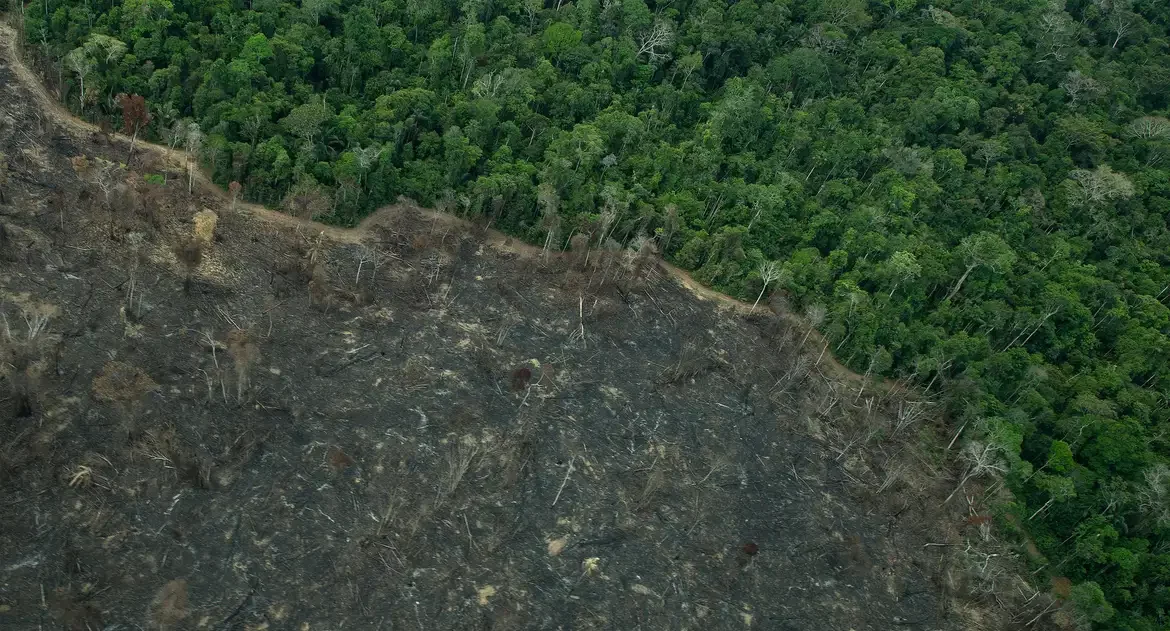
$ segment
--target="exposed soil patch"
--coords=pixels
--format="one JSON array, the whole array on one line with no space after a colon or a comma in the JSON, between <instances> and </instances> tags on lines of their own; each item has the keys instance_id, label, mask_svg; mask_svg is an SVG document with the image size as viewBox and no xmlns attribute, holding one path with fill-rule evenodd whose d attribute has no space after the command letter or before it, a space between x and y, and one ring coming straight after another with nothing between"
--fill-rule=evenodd
<instances>
[{"instance_id":1,"label":"exposed soil patch","mask_svg":"<svg viewBox=\"0 0 1170 631\"><path fill-rule=\"evenodd\" d=\"M941 527L932 464L915 458L914 441L933 432L925 405L820 367L821 346L801 328L761 307L753 315L700 300L660 267L621 252L541 257L494 234L406 206L382 211L359 231L328 230L252 208L231 208L218 192L197 181L191 195L178 159L149 151L124 170L125 147L78 125L63 127L41 109L7 62L0 65L0 150L8 156L9 181L0 210L0 309L5 315L3 397L0 404L0 623L3 628L310 629L972 629L947 594L951 571ZM166 176L166 186L144 184L146 173Z\"/></svg>"}]
</instances>

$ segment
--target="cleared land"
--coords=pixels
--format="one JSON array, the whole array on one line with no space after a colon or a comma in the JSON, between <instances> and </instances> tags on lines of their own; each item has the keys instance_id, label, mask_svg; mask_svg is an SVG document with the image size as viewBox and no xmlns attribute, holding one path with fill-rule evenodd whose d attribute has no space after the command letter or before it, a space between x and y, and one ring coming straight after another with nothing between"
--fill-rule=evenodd
<instances>
[{"instance_id":1,"label":"cleared land","mask_svg":"<svg viewBox=\"0 0 1170 631\"><path fill-rule=\"evenodd\" d=\"M931 405L833 367L819 338L762 305L751 315L734 302L703 300L657 262L624 251L543 255L489 231L406 206L383 210L356 231L330 229L232 203L197 178L191 195L179 158L148 147L124 166L128 147L46 108L6 60L0 67L0 150L8 156L8 183L0 210L0 295L4 321L5 383L0 432L0 625L7 629L61 628L256 629L978 629L975 609L961 603L984 586L951 553L965 533L977 541L985 520L938 508L955 483L942 464L922 459L918 445L938 439Z\"/></svg>"}]
</instances>

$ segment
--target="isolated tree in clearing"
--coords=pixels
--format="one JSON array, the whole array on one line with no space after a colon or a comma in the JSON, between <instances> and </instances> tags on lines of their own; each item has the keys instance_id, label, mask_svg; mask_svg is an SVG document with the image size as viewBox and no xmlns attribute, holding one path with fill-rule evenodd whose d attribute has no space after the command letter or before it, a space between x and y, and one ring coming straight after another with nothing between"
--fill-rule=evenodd
<instances>
[{"instance_id":1,"label":"isolated tree in clearing","mask_svg":"<svg viewBox=\"0 0 1170 631\"><path fill-rule=\"evenodd\" d=\"M57 338L47 333L49 321L58 315L59 311L53 304L35 302L25 294L12 297L26 326L23 334L14 331L4 311L0 308L0 323L4 327L0 334L0 377L4 377L11 389L15 416L19 417L31 415L39 381L47 366L46 351Z\"/></svg>"},{"instance_id":2,"label":"isolated tree in clearing","mask_svg":"<svg viewBox=\"0 0 1170 631\"><path fill-rule=\"evenodd\" d=\"M259 347L246 330L234 329L229 334L227 338L227 345L228 353L233 359L237 380L237 400L241 400L245 391L250 385L250 371L260 357Z\"/></svg>"},{"instance_id":3,"label":"isolated tree in clearing","mask_svg":"<svg viewBox=\"0 0 1170 631\"><path fill-rule=\"evenodd\" d=\"M770 283L780 279L783 275L783 271L779 265L773 261L766 261L760 265L758 270L760 278L763 284L760 292L751 309L753 312L767 289Z\"/></svg>"},{"instance_id":4,"label":"isolated tree in clearing","mask_svg":"<svg viewBox=\"0 0 1170 631\"><path fill-rule=\"evenodd\" d=\"M177 246L174 251L176 257L184 269L185 273L183 287L185 294L189 294L194 273L201 263L203 256L203 243L200 239L192 237L185 240Z\"/></svg>"},{"instance_id":5,"label":"isolated tree in clearing","mask_svg":"<svg viewBox=\"0 0 1170 631\"><path fill-rule=\"evenodd\" d=\"M138 367L119 361L110 361L103 366L102 371L92 380L92 392L98 400L112 403L121 414L123 424L129 434L134 433L137 417L142 405L143 400L147 394L157 388L157 383L146 373Z\"/></svg>"},{"instance_id":6,"label":"isolated tree in clearing","mask_svg":"<svg viewBox=\"0 0 1170 631\"><path fill-rule=\"evenodd\" d=\"M131 163L135 146L140 130L151 122L152 117L148 110L144 97L136 94L120 94L118 98L122 109L123 121L123 133L132 135L127 160L127 164Z\"/></svg>"},{"instance_id":7,"label":"isolated tree in clearing","mask_svg":"<svg viewBox=\"0 0 1170 631\"><path fill-rule=\"evenodd\" d=\"M233 181L229 185L228 190L231 197L231 204L230 208L234 211L238 197L242 189L242 185L237 181Z\"/></svg>"}]
</instances>

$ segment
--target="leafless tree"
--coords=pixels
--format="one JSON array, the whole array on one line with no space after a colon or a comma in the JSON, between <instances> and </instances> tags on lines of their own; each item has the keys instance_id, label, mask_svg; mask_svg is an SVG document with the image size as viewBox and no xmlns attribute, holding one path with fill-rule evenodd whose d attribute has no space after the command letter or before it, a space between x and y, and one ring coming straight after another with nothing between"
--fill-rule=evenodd
<instances>
[{"instance_id":1,"label":"leafless tree","mask_svg":"<svg viewBox=\"0 0 1170 631\"><path fill-rule=\"evenodd\" d=\"M1151 116L1147 116L1136 119L1129 124L1126 129L1127 135L1133 138L1144 139L1161 139L1170 137L1170 120L1162 117Z\"/></svg>"},{"instance_id":2,"label":"leafless tree","mask_svg":"<svg viewBox=\"0 0 1170 631\"><path fill-rule=\"evenodd\" d=\"M197 123L191 121L186 128L185 146L187 159L186 165L188 173L188 191L190 194L193 190L193 179L195 171L198 167L198 162L203 143L204 137Z\"/></svg>"},{"instance_id":3,"label":"leafless tree","mask_svg":"<svg viewBox=\"0 0 1170 631\"><path fill-rule=\"evenodd\" d=\"M1065 90L1074 105L1084 100L1091 100L1102 94L1105 91L1099 82L1077 70L1073 70L1067 74L1066 78L1059 86Z\"/></svg>"},{"instance_id":4,"label":"leafless tree","mask_svg":"<svg viewBox=\"0 0 1170 631\"><path fill-rule=\"evenodd\" d=\"M926 414L929 408L927 403L922 401L906 401L904 400L899 402L897 410L892 419L893 428L891 432L891 437L895 436L902 431L919 423L926 418Z\"/></svg>"},{"instance_id":5,"label":"leafless tree","mask_svg":"<svg viewBox=\"0 0 1170 631\"><path fill-rule=\"evenodd\" d=\"M677 206L673 204L669 204L665 208L664 224L662 228L660 237L664 239L661 250L665 254L668 250L673 237L680 227L680 220Z\"/></svg>"},{"instance_id":6,"label":"leafless tree","mask_svg":"<svg viewBox=\"0 0 1170 631\"><path fill-rule=\"evenodd\" d=\"M1060 62L1066 60L1072 42L1076 27L1075 23L1067 13L1063 11L1062 3L1055 3L1039 19L1036 24L1038 53L1037 60L1040 64L1051 61Z\"/></svg>"},{"instance_id":7,"label":"leafless tree","mask_svg":"<svg viewBox=\"0 0 1170 631\"><path fill-rule=\"evenodd\" d=\"M505 81L504 73L498 73L490 71L479 77L473 84L472 91L474 96L481 98L494 98L504 85Z\"/></svg>"},{"instance_id":8,"label":"leafless tree","mask_svg":"<svg viewBox=\"0 0 1170 631\"><path fill-rule=\"evenodd\" d=\"M632 240L627 249L631 259L630 270L630 275L635 281L641 280L645 273L647 266L653 258L657 251L652 241L641 235Z\"/></svg>"},{"instance_id":9,"label":"leafless tree","mask_svg":"<svg viewBox=\"0 0 1170 631\"><path fill-rule=\"evenodd\" d=\"M823 323L827 314L825 307L818 305L810 305L805 312L805 317L807 328L798 348L802 348L810 335L815 330Z\"/></svg>"},{"instance_id":10,"label":"leafless tree","mask_svg":"<svg viewBox=\"0 0 1170 631\"><path fill-rule=\"evenodd\" d=\"M1118 199L1126 199L1133 196L1135 192L1134 186L1127 176L1122 173L1115 172L1108 165L1103 165L1091 170L1083 169L1074 170L1070 174L1070 179L1077 183L1076 192L1074 203L1082 207L1098 207Z\"/></svg>"},{"instance_id":11,"label":"leafless tree","mask_svg":"<svg viewBox=\"0 0 1170 631\"><path fill-rule=\"evenodd\" d=\"M354 153L361 171L359 178L359 185L369 170L374 164L382 153L382 147L371 146L370 147L358 148L354 150Z\"/></svg>"},{"instance_id":12,"label":"leafless tree","mask_svg":"<svg viewBox=\"0 0 1170 631\"><path fill-rule=\"evenodd\" d=\"M203 255L203 243L201 239L191 237L185 240L175 248L174 253L186 272L184 280L184 293L190 293L191 280L194 273L201 263Z\"/></svg>"},{"instance_id":13,"label":"leafless tree","mask_svg":"<svg viewBox=\"0 0 1170 631\"><path fill-rule=\"evenodd\" d=\"M333 293L329 281L328 274L322 262L318 262L310 266L310 273L311 279L308 285L310 300L313 305L326 310L331 306L333 299Z\"/></svg>"},{"instance_id":14,"label":"leafless tree","mask_svg":"<svg viewBox=\"0 0 1170 631\"><path fill-rule=\"evenodd\" d=\"M944 501L944 505L952 499L965 485L970 479L989 474L1005 474L1007 470L1004 447L993 439L985 441L977 441L973 440L964 445L959 457L967 464L965 470L957 486Z\"/></svg>"},{"instance_id":15,"label":"leafless tree","mask_svg":"<svg viewBox=\"0 0 1170 631\"><path fill-rule=\"evenodd\" d=\"M617 208L612 198L607 197L604 202L603 208L600 214L600 226L598 234L597 244L599 247L604 245L608 239L611 227L615 227L618 214ZM603 198L606 194L603 190Z\"/></svg>"},{"instance_id":16,"label":"leafless tree","mask_svg":"<svg viewBox=\"0 0 1170 631\"><path fill-rule=\"evenodd\" d=\"M583 270L588 263L589 253L589 244L590 238L587 234L579 233L570 238L570 252L572 253L573 267Z\"/></svg>"},{"instance_id":17,"label":"leafless tree","mask_svg":"<svg viewBox=\"0 0 1170 631\"><path fill-rule=\"evenodd\" d=\"M314 182L306 180L294 186L285 197L283 205L292 215L305 220L312 220L330 209L330 201L319 186Z\"/></svg>"},{"instance_id":18,"label":"leafless tree","mask_svg":"<svg viewBox=\"0 0 1170 631\"><path fill-rule=\"evenodd\" d=\"M363 244L358 250L358 265L354 283L359 286L363 268L366 263L370 263L373 268L371 275L371 281L376 278L377 269L385 258L384 254L377 247L367 244Z\"/></svg>"},{"instance_id":19,"label":"leafless tree","mask_svg":"<svg viewBox=\"0 0 1170 631\"><path fill-rule=\"evenodd\" d=\"M38 303L19 296L10 297L16 305L25 324L24 334L14 332L4 311L0 308L0 374L9 386L18 416L31 415L33 402L40 378L48 368L47 350L59 337L47 333L49 321L60 312L56 306L46 303Z\"/></svg>"},{"instance_id":20,"label":"leafless tree","mask_svg":"<svg viewBox=\"0 0 1170 631\"><path fill-rule=\"evenodd\" d=\"M454 494L468 470L472 462L479 452L478 446L469 440L460 440L451 446L447 454L447 471L440 483L438 501L442 502L448 497Z\"/></svg>"},{"instance_id":21,"label":"leafless tree","mask_svg":"<svg viewBox=\"0 0 1170 631\"><path fill-rule=\"evenodd\" d=\"M971 580L971 590L985 596L994 596L1005 592L1006 583L1015 584L1020 580L1010 571L1015 554L992 539L972 541L968 540L965 548L957 553L957 558Z\"/></svg>"},{"instance_id":22,"label":"leafless tree","mask_svg":"<svg viewBox=\"0 0 1170 631\"><path fill-rule=\"evenodd\" d=\"M650 63L657 63L669 59L670 54L664 50L673 43L674 33L672 24L664 19L658 19L653 24L650 29L638 38L638 49L636 55L640 57L646 55Z\"/></svg>"},{"instance_id":23,"label":"leafless tree","mask_svg":"<svg viewBox=\"0 0 1170 631\"><path fill-rule=\"evenodd\" d=\"M1138 490L1139 507L1153 518L1159 527L1165 528L1170 526L1170 467L1163 463L1159 463L1148 469L1144 475L1144 483Z\"/></svg>"},{"instance_id":24,"label":"leafless tree","mask_svg":"<svg viewBox=\"0 0 1170 631\"><path fill-rule=\"evenodd\" d=\"M79 82L79 107L84 109L86 95L85 82L86 78L92 72L94 65L94 61L87 53L84 48L76 48L67 55L65 59L66 63L73 72L77 75Z\"/></svg>"},{"instance_id":25,"label":"leafless tree","mask_svg":"<svg viewBox=\"0 0 1170 631\"><path fill-rule=\"evenodd\" d=\"M6 344L18 343L28 345L35 344L47 328L48 322L60 312L56 307L47 303L42 304L29 301L25 301L17 304L26 327L26 331L23 337L14 334L5 314L0 310L0 322L4 325L3 340Z\"/></svg>"},{"instance_id":26,"label":"leafless tree","mask_svg":"<svg viewBox=\"0 0 1170 631\"><path fill-rule=\"evenodd\" d=\"M833 36L826 32L823 24L815 24L802 39L802 44L807 48L820 51L830 55L834 55L844 50L848 41L837 31L837 36Z\"/></svg>"},{"instance_id":27,"label":"leafless tree","mask_svg":"<svg viewBox=\"0 0 1170 631\"><path fill-rule=\"evenodd\" d=\"M544 4L543 0L524 0L523 5L526 14L529 20L529 32L531 33L534 28L536 16L544 9Z\"/></svg>"},{"instance_id":28,"label":"leafless tree","mask_svg":"<svg viewBox=\"0 0 1170 631\"><path fill-rule=\"evenodd\" d=\"M103 194L103 201L108 208L111 201L111 194L119 182L120 178L120 166L108 160L101 158L95 158L87 172L89 181L99 189Z\"/></svg>"},{"instance_id":29,"label":"leafless tree","mask_svg":"<svg viewBox=\"0 0 1170 631\"><path fill-rule=\"evenodd\" d=\"M1121 40L1127 35L1133 31L1136 23L1136 15L1126 10L1115 10L1110 13L1105 22L1110 31L1115 37L1113 42L1111 48L1116 49Z\"/></svg>"},{"instance_id":30,"label":"leafless tree","mask_svg":"<svg viewBox=\"0 0 1170 631\"><path fill-rule=\"evenodd\" d=\"M782 268L774 261L763 261L757 270L763 285L760 292L752 306L751 311L753 312L770 284L782 278L783 274Z\"/></svg>"},{"instance_id":31,"label":"leafless tree","mask_svg":"<svg viewBox=\"0 0 1170 631\"><path fill-rule=\"evenodd\" d=\"M175 147L185 142L187 135L188 121L184 119L180 119L175 121L172 127L164 132L167 137L168 147L169 151L174 151Z\"/></svg>"},{"instance_id":32,"label":"leafless tree","mask_svg":"<svg viewBox=\"0 0 1170 631\"><path fill-rule=\"evenodd\" d=\"M1117 48L1120 41L1136 27L1137 17L1132 11L1133 0L1091 0L1097 9L1106 16L1101 22L1114 38L1111 48Z\"/></svg>"},{"instance_id":33,"label":"leafless tree","mask_svg":"<svg viewBox=\"0 0 1170 631\"><path fill-rule=\"evenodd\" d=\"M1005 154L1005 147L1003 143L997 139L990 139L979 142L976 150L975 157L983 161L986 169L988 169L991 163L995 162Z\"/></svg>"},{"instance_id":34,"label":"leafless tree","mask_svg":"<svg viewBox=\"0 0 1170 631\"><path fill-rule=\"evenodd\" d=\"M96 399L114 404L121 414L127 430L132 430L139 410L146 394L157 388L157 383L146 373L138 367L120 361L110 361L105 364L101 372L92 382L92 389Z\"/></svg>"},{"instance_id":35,"label":"leafless tree","mask_svg":"<svg viewBox=\"0 0 1170 631\"><path fill-rule=\"evenodd\" d=\"M950 28L956 28L961 25L960 21L951 13L940 8L937 8L932 5L922 11L922 15L933 23Z\"/></svg>"},{"instance_id":36,"label":"leafless tree","mask_svg":"<svg viewBox=\"0 0 1170 631\"><path fill-rule=\"evenodd\" d=\"M130 249L130 261L129 278L126 283L126 308L128 313L133 313L136 317L140 316L143 297L138 290L137 273L142 262L142 249L145 242L145 236L139 232L128 233L125 240Z\"/></svg>"},{"instance_id":37,"label":"leafless tree","mask_svg":"<svg viewBox=\"0 0 1170 631\"><path fill-rule=\"evenodd\" d=\"M234 210L240 193L242 190L242 185L237 181L233 180L229 185L228 189L230 196L230 209Z\"/></svg>"},{"instance_id":38,"label":"leafless tree","mask_svg":"<svg viewBox=\"0 0 1170 631\"><path fill-rule=\"evenodd\" d=\"M543 257L547 261L550 249L558 234L561 221L558 212L560 200L555 188L548 183L539 185L537 193L537 199L542 211L541 225L546 230L546 237L542 252Z\"/></svg>"},{"instance_id":39,"label":"leafless tree","mask_svg":"<svg viewBox=\"0 0 1170 631\"><path fill-rule=\"evenodd\" d=\"M240 329L233 329L227 336L227 345L228 354L232 357L237 377L237 401L242 400L243 393L250 385L250 371L260 357L259 347L246 330Z\"/></svg>"}]
</instances>

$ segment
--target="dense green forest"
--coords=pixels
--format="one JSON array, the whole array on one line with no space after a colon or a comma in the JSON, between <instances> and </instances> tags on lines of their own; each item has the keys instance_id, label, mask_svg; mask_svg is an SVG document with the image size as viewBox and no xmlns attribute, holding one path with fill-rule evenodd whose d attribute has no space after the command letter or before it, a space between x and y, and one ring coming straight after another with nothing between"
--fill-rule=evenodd
<instances>
[{"instance_id":1,"label":"dense green forest","mask_svg":"<svg viewBox=\"0 0 1170 631\"><path fill-rule=\"evenodd\" d=\"M1036 577L1067 577L1085 628L1140 630L1170 629L1170 308L1170 229L1170 2L1151 0L462 0L32 0L22 8L28 47L78 115L121 125L120 94L142 94L153 117L143 134L196 153L219 183L239 182L247 199L346 224L401 195L466 216L487 218L504 231L555 248L588 238L594 247L621 248L651 240L663 255L713 287L753 300L768 284L825 332L830 351L860 373L908 378L949 401L970 478L993 472L1005 479L1015 503L1002 508L1004 525L1022 527L1041 553L1030 557Z\"/></svg>"}]
</instances>

